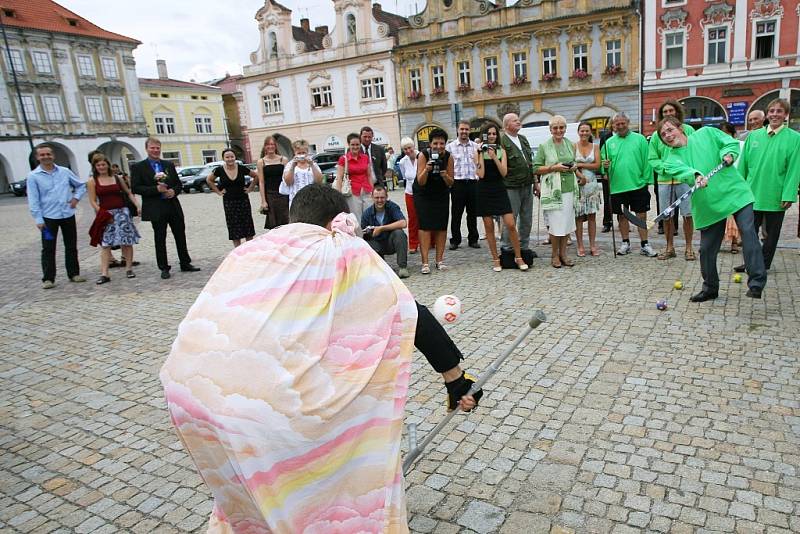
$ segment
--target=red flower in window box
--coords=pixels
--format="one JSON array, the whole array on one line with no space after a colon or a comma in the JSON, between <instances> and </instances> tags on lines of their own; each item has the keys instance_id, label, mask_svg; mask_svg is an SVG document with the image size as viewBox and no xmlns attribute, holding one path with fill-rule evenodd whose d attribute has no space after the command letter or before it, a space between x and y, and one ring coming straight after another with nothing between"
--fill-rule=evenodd
<instances>
[{"instance_id":1,"label":"red flower in window box","mask_svg":"<svg viewBox=\"0 0 800 534\"><path fill-rule=\"evenodd\" d=\"M441 86L437 86L435 87L434 87L431 93L432 95L436 96L441 95L445 93L445 88Z\"/></svg>"},{"instance_id":2,"label":"red flower in window box","mask_svg":"<svg viewBox=\"0 0 800 534\"><path fill-rule=\"evenodd\" d=\"M621 65L615 64L611 65L608 65L603 73L608 76L616 76L621 74L624 72Z\"/></svg>"},{"instance_id":3,"label":"red flower in window box","mask_svg":"<svg viewBox=\"0 0 800 534\"><path fill-rule=\"evenodd\" d=\"M527 76L517 76L512 80L511 84L515 86L521 86L527 83L528 81Z\"/></svg>"},{"instance_id":4,"label":"red flower in window box","mask_svg":"<svg viewBox=\"0 0 800 534\"><path fill-rule=\"evenodd\" d=\"M457 92L463 94L472 91L472 89L471 85L467 84L460 84L456 89Z\"/></svg>"},{"instance_id":5,"label":"red flower in window box","mask_svg":"<svg viewBox=\"0 0 800 534\"><path fill-rule=\"evenodd\" d=\"M586 70L582 69L575 69L572 74L572 78L579 80L583 80L589 77L589 73Z\"/></svg>"},{"instance_id":6,"label":"red flower in window box","mask_svg":"<svg viewBox=\"0 0 800 534\"><path fill-rule=\"evenodd\" d=\"M552 82L559 79L558 75L555 73L547 73L543 75L542 80L544 82Z\"/></svg>"},{"instance_id":7,"label":"red flower in window box","mask_svg":"<svg viewBox=\"0 0 800 534\"><path fill-rule=\"evenodd\" d=\"M414 101L419 100L422 96L422 94L416 91L411 91L408 95L408 99Z\"/></svg>"},{"instance_id":8,"label":"red flower in window box","mask_svg":"<svg viewBox=\"0 0 800 534\"><path fill-rule=\"evenodd\" d=\"M499 86L498 82L494 80L488 80L483 86L483 88L489 91L493 91L495 89Z\"/></svg>"}]
</instances>

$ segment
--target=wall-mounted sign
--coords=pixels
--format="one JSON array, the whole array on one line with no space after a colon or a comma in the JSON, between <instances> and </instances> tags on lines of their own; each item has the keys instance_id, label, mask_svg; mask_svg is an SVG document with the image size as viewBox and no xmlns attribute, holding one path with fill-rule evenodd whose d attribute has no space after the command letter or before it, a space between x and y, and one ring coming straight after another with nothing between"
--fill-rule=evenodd
<instances>
[{"instance_id":1,"label":"wall-mounted sign","mask_svg":"<svg viewBox=\"0 0 800 534\"><path fill-rule=\"evenodd\" d=\"M748 106L748 102L731 102L726 104L726 107L728 111L728 119L731 124L736 125L742 125L746 124L746 113Z\"/></svg>"},{"instance_id":2,"label":"wall-mounted sign","mask_svg":"<svg viewBox=\"0 0 800 534\"><path fill-rule=\"evenodd\" d=\"M331 135L325 141L323 146L325 151L336 151L345 150L346 146L343 140L337 136Z\"/></svg>"}]
</instances>

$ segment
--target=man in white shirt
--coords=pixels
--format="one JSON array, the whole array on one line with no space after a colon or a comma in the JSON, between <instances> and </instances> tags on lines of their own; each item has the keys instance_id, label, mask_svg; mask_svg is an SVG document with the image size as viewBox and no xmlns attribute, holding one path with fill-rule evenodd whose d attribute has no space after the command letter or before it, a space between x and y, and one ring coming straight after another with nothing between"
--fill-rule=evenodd
<instances>
[{"instance_id":1,"label":"man in white shirt","mask_svg":"<svg viewBox=\"0 0 800 534\"><path fill-rule=\"evenodd\" d=\"M456 250L460 245L462 240L461 229L461 222L465 207L467 212L468 246L472 248L480 248L476 214L477 204L477 179L475 157L478 147L477 143L469 139L470 125L468 121L462 120L457 125L458 137L446 145L446 149L454 159L454 183L451 189L451 220L450 225L451 231L450 250Z\"/></svg>"}]
</instances>

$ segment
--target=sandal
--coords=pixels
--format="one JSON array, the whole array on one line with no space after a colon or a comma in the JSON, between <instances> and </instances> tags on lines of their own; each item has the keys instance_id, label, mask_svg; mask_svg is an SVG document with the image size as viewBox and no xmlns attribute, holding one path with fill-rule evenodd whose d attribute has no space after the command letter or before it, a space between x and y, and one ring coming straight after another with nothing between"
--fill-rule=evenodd
<instances>
[{"instance_id":1,"label":"sandal","mask_svg":"<svg viewBox=\"0 0 800 534\"><path fill-rule=\"evenodd\" d=\"M695 261L696 257L694 251L691 249L687 249L685 252L685 260L688 261Z\"/></svg>"},{"instance_id":2,"label":"sandal","mask_svg":"<svg viewBox=\"0 0 800 534\"><path fill-rule=\"evenodd\" d=\"M124 265L124 261L120 261L115 259L116 258L112 258L109 262L108 268L118 268L123 266Z\"/></svg>"},{"instance_id":3,"label":"sandal","mask_svg":"<svg viewBox=\"0 0 800 534\"><path fill-rule=\"evenodd\" d=\"M96 283L97 285L101 285L107 283L111 281L110 277L101 275L97 280Z\"/></svg>"},{"instance_id":4,"label":"sandal","mask_svg":"<svg viewBox=\"0 0 800 534\"><path fill-rule=\"evenodd\" d=\"M591 254L591 256L599 256L600 254L600 252L598 248L596 247L592 247L590 252Z\"/></svg>"},{"instance_id":5,"label":"sandal","mask_svg":"<svg viewBox=\"0 0 800 534\"><path fill-rule=\"evenodd\" d=\"M560 262L558 262L554 259L555 260L551 260L551 266L554 268L561 268L562 266Z\"/></svg>"},{"instance_id":6,"label":"sandal","mask_svg":"<svg viewBox=\"0 0 800 534\"><path fill-rule=\"evenodd\" d=\"M530 268L529 267L522 257L518 257L514 260L516 264L518 269L522 271L526 271Z\"/></svg>"},{"instance_id":7,"label":"sandal","mask_svg":"<svg viewBox=\"0 0 800 534\"><path fill-rule=\"evenodd\" d=\"M573 267L575 264L575 262L571 260L562 258L561 260L561 264L567 267Z\"/></svg>"},{"instance_id":8,"label":"sandal","mask_svg":"<svg viewBox=\"0 0 800 534\"><path fill-rule=\"evenodd\" d=\"M501 272L502 270L501 263L499 259L493 259L492 262L493 265L492 270L495 272Z\"/></svg>"},{"instance_id":9,"label":"sandal","mask_svg":"<svg viewBox=\"0 0 800 534\"><path fill-rule=\"evenodd\" d=\"M436 269L440 271L445 271L449 270L449 268L443 261L441 262L437 262L436 265Z\"/></svg>"},{"instance_id":10,"label":"sandal","mask_svg":"<svg viewBox=\"0 0 800 534\"><path fill-rule=\"evenodd\" d=\"M136 277L135 273L131 270L127 270L129 271L126 271L126 277L129 279L135 278Z\"/></svg>"},{"instance_id":11,"label":"sandal","mask_svg":"<svg viewBox=\"0 0 800 534\"><path fill-rule=\"evenodd\" d=\"M585 254L585 249L579 249L576 255L579 257L585 257L586 253Z\"/></svg>"},{"instance_id":12,"label":"sandal","mask_svg":"<svg viewBox=\"0 0 800 534\"><path fill-rule=\"evenodd\" d=\"M665 260L676 257L676 253L674 249L668 251L666 250L663 251L658 253L657 258L660 260Z\"/></svg>"},{"instance_id":13,"label":"sandal","mask_svg":"<svg viewBox=\"0 0 800 534\"><path fill-rule=\"evenodd\" d=\"M422 264L421 269L421 274L430 274L431 270L430 269L429 264L425 263L427 264Z\"/></svg>"}]
</instances>

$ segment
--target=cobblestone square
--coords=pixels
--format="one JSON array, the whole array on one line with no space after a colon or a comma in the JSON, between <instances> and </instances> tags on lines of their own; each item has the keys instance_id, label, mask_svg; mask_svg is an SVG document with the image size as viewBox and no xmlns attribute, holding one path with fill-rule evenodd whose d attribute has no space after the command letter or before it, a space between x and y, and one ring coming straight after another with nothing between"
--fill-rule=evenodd
<instances>
[{"instance_id":1,"label":"cobblestone square","mask_svg":"<svg viewBox=\"0 0 800 534\"><path fill-rule=\"evenodd\" d=\"M447 330L466 356L465 367L478 374L510 343L536 308L544 311L549 320L524 341L490 382L480 408L470 416L461 415L437 438L406 479L410 530L417 533L800 532L800 262L796 205L784 223L784 234L761 301L745 297L746 285L734 283L731 268L742 260L722 249L720 299L698 305L688 300L701 286L699 262L660 261L635 254L613 259L610 234L599 234L602 256L578 258L574 269L549 267L549 247L536 246L539 257L531 271L493 273L485 240L479 248L445 252L452 271L420 276L418 254L410 257L408 286L422 303L431 304L440 294L457 294L465 305L462 319ZM68 283L59 242L57 287L41 290L38 236L24 199L0 198L0 348L0 529L4 532L150 533L203 532L211 509L210 495L173 431L157 376L181 319L229 248L220 198L209 194L181 195L186 214L189 249L200 273L180 273L163 282L155 265L151 226L137 223L144 239L135 249L137 279L125 279L123 269L112 270L112 283L97 287L98 250L87 246L92 212L84 199L78 213L81 269L88 283ZM440 378L416 352L406 418L424 435L444 416L444 389ZM655 309L658 298L669 300L666 312ZM176 266L175 248L168 238L169 256ZM683 280L684 290L673 289L675 280ZM664 240L658 235L652 239L658 249ZM390 196L402 204L400 190ZM257 229L264 219L254 213Z\"/></svg>"}]
</instances>

